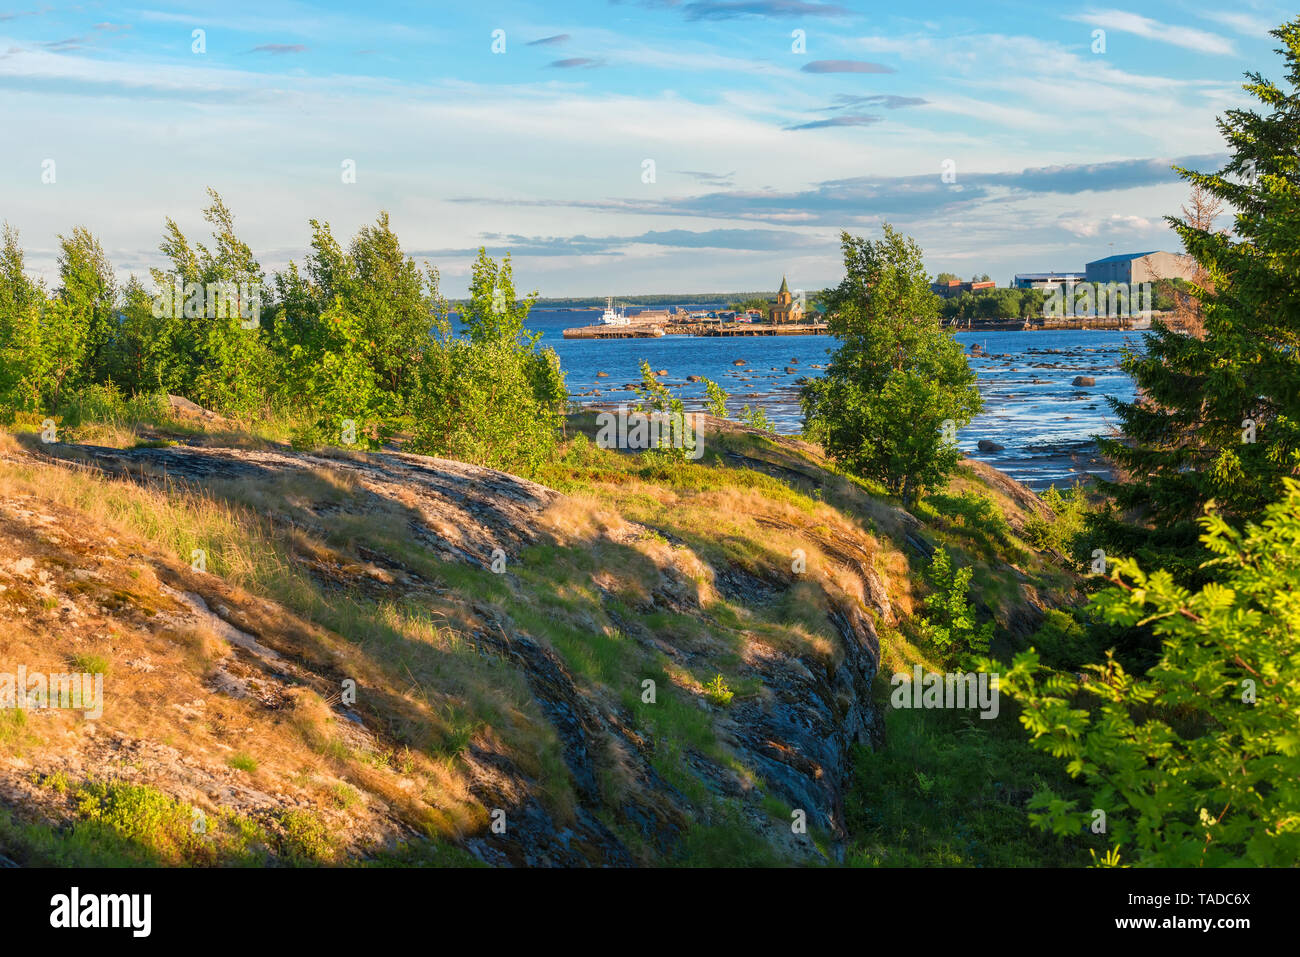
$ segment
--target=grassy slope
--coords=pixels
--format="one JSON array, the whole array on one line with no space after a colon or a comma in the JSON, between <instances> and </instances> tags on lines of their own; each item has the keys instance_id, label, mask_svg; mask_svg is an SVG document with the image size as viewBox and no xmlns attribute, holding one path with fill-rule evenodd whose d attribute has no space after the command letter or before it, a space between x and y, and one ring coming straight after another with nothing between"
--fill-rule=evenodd
<instances>
[{"instance_id":1,"label":"grassy slope","mask_svg":"<svg viewBox=\"0 0 1300 957\"><path fill-rule=\"evenodd\" d=\"M562 457L539 479L566 495L541 516L538 540L512 560L508 575L443 560L409 539L400 502L378 515L347 477L325 467L304 482L283 477L254 485L142 487L39 461L11 439L0 472L8 535L0 549L0 613L17 627L0 642L0 659L47 667L93 654L110 670L119 702L92 731L79 715L6 716L0 726L5 802L29 811L0 815L0 841L7 855L28 862L332 862L354 860L463 861L460 843L489 825L478 756L506 755L523 777L495 784L499 793L527 787L557 820L573 820L581 804L559 740L516 670L464 639L489 620L506 619L555 651L587 695L628 716L634 734L651 746L653 770L700 812L670 849L654 847L616 814L620 794L635 787L616 751L599 755L601 818L643 862L754 863L806 860L776 840L791 812L730 750L717 678L740 700L762 693L745 661L765 647L834 661L839 639L826 620L831 602L848 595L870 611L881 640L882 673L938 664L935 652L918 644L914 625L923 548L942 543L976 566L974 599L1000 625L995 653L1024 641L1035 617L1030 608L1071 600L1074 582L1017 538L1033 502L990 470L971 465L911 518L872 488L833 473L813 446L732 427L710 434L704 460L687 464L596 449L591 416L577 416ZM857 786L847 802L851 861L862 863L1053 863L1079 860L1080 849L1030 836L1022 809L1035 775L1053 771L1028 748L1009 715L992 732L945 712L887 714L887 747L858 754ZM173 593L192 589L216 598L302 672L294 686L263 689L277 703L210 696L211 676L238 659L210 628L159 626L170 615L184 619ZM214 424L88 424L61 438L123 444L175 440L259 446L264 440L218 433ZM358 735L332 706L340 674L386 693L364 703L367 735ZM695 768L695 755L726 769L745 801L724 797ZM639 682L649 674L663 690L654 708L641 703ZM691 602L675 603L664 583L690 582ZM210 555L206 577L187 568L194 547ZM16 571L12 563L33 555L46 580ZM409 572L408 588L383 580L394 561ZM808 576L791 581L795 550L806 555ZM196 808L212 836L193 839ZM863 600L864 575L880 593Z\"/></svg>"}]
</instances>

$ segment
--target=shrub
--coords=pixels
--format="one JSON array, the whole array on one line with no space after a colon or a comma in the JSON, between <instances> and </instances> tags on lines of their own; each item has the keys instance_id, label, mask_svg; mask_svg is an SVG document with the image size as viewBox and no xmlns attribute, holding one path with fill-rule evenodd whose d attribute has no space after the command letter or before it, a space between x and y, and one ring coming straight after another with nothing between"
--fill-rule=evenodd
<instances>
[{"instance_id":1,"label":"shrub","mask_svg":"<svg viewBox=\"0 0 1300 957\"><path fill-rule=\"evenodd\" d=\"M657 379L647 362L643 359L640 365L641 383L632 387L638 398L633 408L647 415L662 417L670 427L657 432L659 445L648 453L647 460L685 461L696 446L687 446L686 413L682 401ZM673 441L673 433L681 433L681 445L675 445ZM699 433L692 433L698 443Z\"/></svg>"},{"instance_id":2,"label":"shrub","mask_svg":"<svg viewBox=\"0 0 1300 957\"><path fill-rule=\"evenodd\" d=\"M739 420L750 427L769 433L775 434L775 425L769 420L763 407L756 403L752 409L747 403L742 409L738 416Z\"/></svg>"},{"instance_id":3,"label":"shrub","mask_svg":"<svg viewBox=\"0 0 1300 957\"><path fill-rule=\"evenodd\" d=\"M1083 677L1044 669L1034 649L1017 655L1010 669L988 662L988 666L1003 673L1001 687L1024 705L1021 720L1039 747L1066 761L1067 770L1090 787L1093 797L1085 810L1045 789L1034 797L1035 825L1063 834L1077 834L1092 821L1091 809L1104 809L1113 852L1137 864L1159 866L1290 865L1300 858L1300 738L1294 720L1300 709L1300 606L1294 595L1300 576L1300 483L1287 479L1284 498L1266 508L1262 521L1238 532L1212 509L1202 519L1202 542L1214 558L1205 569L1214 577L1194 594L1179 586L1168 569L1146 573L1131 559L1116 560L1111 587L1093 597L1092 603L1104 620L1127 627L1146 620L1162 642L1162 656L1143 678L1131 675L1110 655Z\"/></svg>"},{"instance_id":4,"label":"shrub","mask_svg":"<svg viewBox=\"0 0 1300 957\"><path fill-rule=\"evenodd\" d=\"M921 635L947 656L961 658L971 653L987 652L993 629L992 621L977 627L974 608L966 601L973 570L969 565L953 571L950 555L944 548L937 548L926 571L926 579L933 592L925 600L926 614L920 619Z\"/></svg>"},{"instance_id":5,"label":"shrub","mask_svg":"<svg viewBox=\"0 0 1300 957\"><path fill-rule=\"evenodd\" d=\"M1094 510L1082 485L1069 486L1063 494L1053 485L1040 496L1052 514L1047 518L1031 517L1026 523L1026 537L1033 546L1041 550L1053 550L1064 556L1078 558L1079 543L1085 531L1087 518Z\"/></svg>"},{"instance_id":6,"label":"shrub","mask_svg":"<svg viewBox=\"0 0 1300 957\"><path fill-rule=\"evenodd\" d=\"M724 677L719 672L709 682L704 685L704 692L714 703L725 706L730 704L734 696L734 692L729 687Z\"/></svg>"},{"instance_id":7,"label":"shrub","mask_svg":"<svg viewBox=\"0 0 1300 957\"><path fill-rule=\"evenodd\" d=\"M726 404L729 394L717 383L706 378L704 381L706 393L706 411L712 416L723 419L729 418Z\"/></svg>"}]
</instances>

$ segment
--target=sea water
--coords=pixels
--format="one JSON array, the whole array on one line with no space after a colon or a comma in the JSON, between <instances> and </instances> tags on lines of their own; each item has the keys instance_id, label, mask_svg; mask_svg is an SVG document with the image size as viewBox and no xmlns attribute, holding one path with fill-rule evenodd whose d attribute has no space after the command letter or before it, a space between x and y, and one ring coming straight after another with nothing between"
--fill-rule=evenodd
<instances>
[{"instance_id":1,"label":"sea water","mask_svg":"<svg viewBox=\"0 0 1300 957\"><path fill-rule=\"evenodd\" d=\"M1105 466L1097 457L1094 436L1109 434L1117 423L1106 397L1129 401L1136 395L1132 379L1119 368L1124 350L1142 351L1143 333L1108 330L1048 330L1040 331L961 331L955 337L965 348L984 400L984 411L958 434L958 446L972 458L982 460L1036 489L1078 481L1087 475L1105 473ZM533 309L527 324L559 355L569 391L579 403L615 404L635 399L628 385L639 382L640 361L668 374L659 378L693 411L704 408L704 385L685 381L690 374L714 380L730 393L728 405L733 417L744 404L761 405L780 433L798 433L802 423L798 400L799 379L819 376L838 342L831 336L700 337L669 335L654 339L564 340L562 329L592 322L597 312ZM977 446L981 438L1005 447L999 452L980 452ZM1076 376L1093 377L1096 385L1075 387L1070 384ZM976 343L984 349L978 354L969 353Z\"/></svg>"}]
</instances>

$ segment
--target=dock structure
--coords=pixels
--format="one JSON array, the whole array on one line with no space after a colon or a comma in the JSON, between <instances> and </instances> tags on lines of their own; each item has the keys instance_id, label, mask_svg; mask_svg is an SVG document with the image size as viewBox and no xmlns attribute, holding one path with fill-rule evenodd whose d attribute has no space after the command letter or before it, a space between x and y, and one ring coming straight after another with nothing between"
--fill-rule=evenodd
<instances>
[{"instance_id":1,"label":"dock structure","mask_svg":"<svg viewBox=\"0 0 1300 957\"><path fill-rule=\"evenodd\" d=\"M624 325L610 325L598 324L564 329L562 334L564 339L617 339L640 338L658 338L664 335L663 327L656 325L631 323Z\"/></svg>"},{"instance_id":2,"label":"dock structure","mask_svg":"<svg viewBox=\"0 0 1300 957\"><path fill-rule=\"evenodd\" d=\"M736 337L810 335L826 334L828 330L827 323L811 323L710 323L706 324L688 323L675 324L667 330L671 334L694 335L708 337Z\"/></svg>"},{"instance_id":3,"label":"dock structure","mask_svg":"<svg viewBox=\"0 0 1300 957\"><path fill-rule=\"evenodd\" d=\"M697 322L672 322L665 326L654 324L632 322L624 325L598 324L564 329L562 334L564 339L604 339L659 338L666 334L673 335L711 337L738 337L812 335L826 334L828 330L826 322L798 323L720 323L716 321Z\"/></svg>"}]
</instances>

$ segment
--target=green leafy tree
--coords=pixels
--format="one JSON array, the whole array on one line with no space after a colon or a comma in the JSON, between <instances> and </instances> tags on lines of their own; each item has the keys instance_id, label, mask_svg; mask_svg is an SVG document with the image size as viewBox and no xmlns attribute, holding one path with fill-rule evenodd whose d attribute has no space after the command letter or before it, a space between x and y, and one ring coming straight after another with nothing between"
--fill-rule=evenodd
<instances>
[{"instance_id":1,"label":"green leafy tree","mask_svg":"<svg viewBox=\"0 0 1300 957\"><path fill-rule=\"evenodd\" d=\"M497 265L481 248L471 274L469 299L461 316L467 335L458 338L446 330L424 351L417 392L412 405L415 425L410 447L412 451L448 456L530 476L555 452L568 396L555 351L536 348L540 333L531 333L524 327L535 293L520 301L516 295L509 258Z\"/></svg>"},{"instance_id":2,"label":"green leafy tree","mask_svg":"<svg viewBox=\"0 0 1300 957\"><path fill-rule=\"evenodd\" d=\"M1067 771L1093 789L1088 809L1043 790L1031 803L1034 824L1064 834L1078 834L1091 823L1093 808L1105 811L1112 856L1149 866L1292 865L1300 858L1300 672L1300 605L1295 598L1300 579L1300 482L1283 478L1283 496L1240 532L1213 508L1201 519L1210 580L1194 592L1182 587L1167 569L1146 573L1134 559L1114 562L1113 586L1093 597L1092 605L1106 621L1128 627L1147 622L1162 642L1162 656L1143 678L1131 675L1113 658L1088 668L1089 678L1043 669L1035 649L1018 654L1010 669L989 661L983 667L1002 673L1000 687L1024 705L1021 720L1039 747L1066 761Z\"/></svg>"},{"instance_id":3,"label":"green leafy tree","mask_svg":"<svg viewBox=\"0 0 1300 957\"><path fill-rule=\"evenodd\" d=\"M524 328L527 317L537 297L535 291L523 299L517 298L513 280L513 267L508 253L498 265L481 247L473 265L469 298L461 312L461 321L471 342L518 342L533 346L540 337L540 333L527 333Z\"/></svg>"},{"instance_id":4,"label":"green leafy tree","mask_svg":"<svg viewBox=\"0 0 1300 957\"><path fill-rule=\"evenodd\" d=\"M1286 83L1281 86L1251 72L1243 89L1263 105L1263 111L1229 109L1217 123L1230 148L1230 161L1215 174L1178 168L1179 174L1235 211L1233 235L1173 217L1167 218L1210 280L1190 290L1201 306L1205 336L1190 336L1154 322L1143 353L1128 356L1124 365L1138 386L1139 398L1132 402L1111 401L1124 435L1102 439L1102 449L1118 466L1123 480L1104 484L1118 506L1092 523L1098 546L1167 568L1185 583L1196 583L1205 553L1198 545L1196 520L1208 501L1217 501L1222 517L1240 526L1277 498L1283 478L1300 474L1300 259L1294 253L1300 245L1300 17L1273 31L1286 62Z\"/></svg>"},{"instance_id":5,"label":"green leafy tree","mask_svg":"<svg viewBox=\"0 0 1300 957\"><path fill-rule=\"evenodd\" d=\"M76 227L70 236L60 236L58 263L60 283L55 295L56 306L63 314L61 323L64 337L59 365L78 384L103 382L110 377L107 356L117 331L118 322L116 285L111 265L99 241L83 227Z\"/></svg>"},{"instance_id":6,"label":"green leafy tree","mask_svg":"<svg viewBox=\"0 0 1300 957\"><path fill-rule=\"evenodd\" d=\"M448 329L447 305L440 295L438 273L429 267L424 273L403 252L386 213L381 213L374 226L363 227L345 251L333 236L329 225L312 219L312 251L301 270L295 262L275 276L276 302L272 343L283 370L280 380L280 401L304 401L314 414L313 436L336 440L339 421L351 419L375 442L391 432L389 420L408 411L419 385L426 352L436 347L435 337Z\"/></svg>"},{"instance_id":7,"label":"green leafy tree","mask_svg":"<svg viewBox=\"0 0 1300 957\"><path fill-rule=\"evenodd\" d=\"M298 344L291 346L287 380L293 382L301 401L310 412L307 431L296 436L299 444L314 444L321 441L377 448L392 434L393 394L381 388L379 378L372 362L363 322L346 308L341 300L337 300L320 318L321 332L311 351Z\"/></svg>"},{"instance_id":8,"label":"green leafy tree","mask_svg":"<svg viewBox=\"0 0 1300 957\"><path fill-rule=\"evenodd\" d=\"M45 300L45 292L39 281L29 278L25 271L25 259L17 231L6 223L3 232L3 246L0 250L0 402L6 411L19 410L34 411L42 407L45 365L41 347L42 338L41 315Z\"/></svg>"},{"instance_id":9,"label":"green leafy tree","mask_svg":"<svg viewBox=\"0 0 1300 957\"><path fill-rule=\"evenodd\" d=\"M166 393L185 394L193 389L192 360L186 328L181 320L155 315L155 301L136 276L131 275L121 292L115 331L106 351L101 378L108 377L126 394L147 393Z\"/></svg>"},{"instance_id":10,"label":"green leafy tree","mask_svg":"<svg viewBox=\"0 0 1300 957\"><path fill-rule=\"evenodd\" d=\"M267 407L268 373L274 367L265 340L265 329L243 313L253 313L252 303L232 296L229 306L221 309L209 294L219 283L232 290L243 288L249 291L249 300L261 296L265 277L249 246L236 236L233 215L216 190L208 189L211 204L204 212L204 219L212 226L213 248L190 243L174 220L168 218L160 249L172 264L169 270L151 270L162 304L178 281L185 291L186 307L179 317L173 307L160 330L175 356L178 368L168 370L166 378L177 382L178 391L207 406L233 414L252 416Z\"/></svg>"},{"instance_id":11,"label":"green leafy tree","mask_svg":"<svg viewBox=\"0 0 1300 957\"><path fill-rule=\"evenodd\" d=\"M954 444L943 441L946 423L952 430L966 425L983 405L961 346L943 329L917 244L885 224L883 238L877 242L842 234L846 275L838 287L826 294L830 331L841 341L823 377L807 383L800 391L806 434L821 442L833 459L858 475L881 481L909 507L923 490L942 484L960 457Z\"/></svg>"},{"instance_id":12,"label":"green leafy tree","mask_svg":"<svg viewBox=\"0 0 1300 957\"><path fill-rule=\"evenodd\" d=\"M767 299L760 296L752 296L730 303L729 307L731 311L738 312L759 311L765 314L769 304Z\"/></svg>"}]
</instances>

